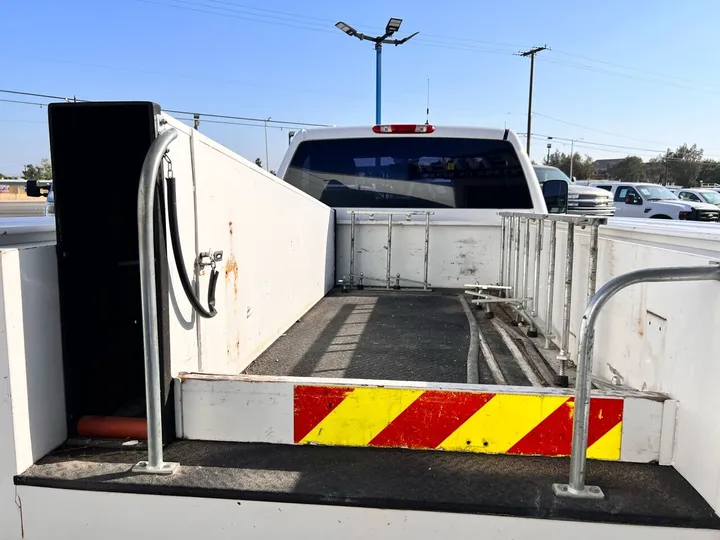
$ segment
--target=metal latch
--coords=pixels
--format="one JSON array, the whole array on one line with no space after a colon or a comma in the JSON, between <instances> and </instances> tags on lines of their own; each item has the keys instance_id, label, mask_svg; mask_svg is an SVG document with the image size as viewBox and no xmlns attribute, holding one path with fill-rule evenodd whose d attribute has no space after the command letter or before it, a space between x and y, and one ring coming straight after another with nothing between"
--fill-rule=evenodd
<instances>
[{"instance_id":1,"label":"metal latch","mask_svg":"<svg viewBox=\"0 0 720 540\"><path fill-rule=\"evenodd\" d=\"M223 250L213 251L210 248L207 252L202 252L198 255L197 264L200 269L210 265L212 269L215 269L217 263L222 261L223 257Z\"/></svg>"}]
</instances>

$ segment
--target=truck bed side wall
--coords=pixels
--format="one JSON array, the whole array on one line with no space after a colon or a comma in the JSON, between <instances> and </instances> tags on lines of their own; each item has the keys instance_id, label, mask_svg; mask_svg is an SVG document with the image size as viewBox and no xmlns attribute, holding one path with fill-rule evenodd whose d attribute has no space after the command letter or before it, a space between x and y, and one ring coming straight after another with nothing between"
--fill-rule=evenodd
<instances>
[{"instance_id":1,"label":"truck bed side wall","mask_svg":"<svg viewBox=\"0 0 720 540\"><path fill-rule=\"evenodd\" d=\"M57 265L54 244L30 249L11 248L0 251L0 540L21 538L21 514L12 477L23 471L63 442L66 436L65 403L60 336L60 319L57 280Z\"/></svg>"},{"instance_id":2,"label":"truck bed side wall","mask_svg":"<svg viewBox=\"0 0 720 540\"><path fill-rule=\"evenodd\" d=\"M334 284L334 212L328 207L293 188L279 179L195 130L167 117L168 122L180 131L180 136L170 147L174 173L177 179L179 215L184 253L188 270L192 272L191 259L193 254L211 249L223 251L223 261L218 265L217 306L219 314L215 319L200 319L200 357L196 352L198 345L196 322L171 262L171 295L174 313L171 317L171 347L174 371L187 370L223 374L239 373L323 296ZM201 297L205 303L210 268L205 268L200 277Z\"/></svg>"},{"instance_id":3,"label":"truck bed side wall","mask_svg":"<svg viewBox=\"0 0 720 540\"><path fill-rule=\"evenodd\" d=\"M649 284L633 286L617 294L604 309L599 319L596 334L594 360L594 374L608 380L619 374L622 384L643 390L663 392L679 400L674 465L716 510L720 510L720 424L717 420L720 400L717 383L720 378L720 334L717 330L720 325L720 283L710 282ZM598 289L611 278L641 268L676 266L701 266L720 260L720 238L713 225L667 223L646 225L630 219L616 219L600 230L597 284ZM586 303L589 235L587 230L576 229L573 280L573 302L569 351L573 360L577 359L580 324ZM558 224L553 326L554 335L561 335L566 252L566 226ZM540 297L539 319L545 320L547 287L543 285ZM547 284L547 263L541 267L540 284ZM547 233L544 238L544 250L548 249L549 238ZM530 249L533 253L535 235L532 231ZM543 261L547 261L547 252L543 252Z\"/></svg>"}]
</instances>

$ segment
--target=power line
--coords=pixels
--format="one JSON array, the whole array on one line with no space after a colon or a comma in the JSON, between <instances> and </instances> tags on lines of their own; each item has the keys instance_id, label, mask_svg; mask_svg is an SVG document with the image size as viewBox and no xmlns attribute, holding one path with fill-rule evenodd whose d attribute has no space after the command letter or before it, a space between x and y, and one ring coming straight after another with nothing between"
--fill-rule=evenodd
<instances>
[{"instance_id":1,"label":"power line","mask_svg":"<svg viewBox=\"0 0 720 540\"><path fill-rule=\"evenodd\" d=\"M193 111L187 111L168 109L164 109L164 112L176 114L194 115L197 114L203 117L218 118L223 119L249 121L262 123L269 122L264 118L258 118L227 115L212 113L200 113ZM54 95L12 90L4 89L0 89L0 93L16 95L23 95L27 96L68 101L88 102L94 100L86 100L75 98L68 98ZM270 120L270 123L279 125L313 127L330 127L333 125L315 123L275 120ZM43 105L38 103L32 103L36 105Z\"/></svg>"},{"instance_id":2,"label":"power line","mask_svg":"<svg viewBox=\"0 0 720 540\"><path fill-rule=\"evenodd\" d=\"M685 78L668 75L639 68L624 65L606 61L572 53L562 51L554 50L554 52L563 55L585 60L614 67L618 67L626 70L633 71L658 77L670 79L688 83L691 84L696 84L720 89L720 86L714 85L710 85L696 81L691 81Z\"/></svg>"},{"instance_id":3,"label":"power line","mask_svg":"<svg viewBox=\"0 0 720 540\"><path fill-rule=\"evenodd\" d=\"M218 124L231 125L251 127L262 128L266 127L263 124L256 124L250 123L236 122L217 120L202 120L202 124ZM290 128L287 126L272 126L270 125L266 128L271 129L277 129L281 130L288 129ZM194 122L196 118L178 118L176 119L185 122Z\"/></svg>"},{"instance_id":4,"label":"power line","mask_svg":"<svg viewBox=\"0 0 720 540\"><path fill-rule=\"evenodd\" d=\"M10 94L15 95L22 95L32 97L37 97L49 99L55 99L66 100L71 99L62 96L58 96L45 94L36 93L21 91L2 89L0 89L0 93ZM76 100L79 101L84 101L82 100Z\"/></svg>"},{"instance_id":5,"label":"power line","mask_svg":"<svg viewBox=\"0 0 720 540\"><path fill-rule=\"evenodd\" d=\"M6 99L0 99L0 102L18 104L33 105L44 107L48 105L45 103L34 102L18 100Z\"/></svg>"},{"instance_id":6,"label":"power line","mask_svg":"<svg viewBox=\"0 0 720 540\"><path fill-rule=\"evenodd\" d=\"M275 120L269 120L265 118L257 118L208 113L202 113L169 109L165 109L165 112L176 114L194 115L198 115L202 117L218 118L234 120L238 120L265 123L280 124L290 126L321 127L334 127L330 124L324 124Z\"/></svg>"},{"instance_id":7,"label":"power line","mask_svg":"<svg viewBox=\"0 0 720 540\"><path fill-rule=\"evenodd\" d=\"M716 90L694 86L686 84L678 84L670 81L660 80L650 78L596 67L574 62L569 62L550 59L545 59L545 62L574 68L586 71L609 75L626 79L656 84L688 90L692 90L714 94L720 93L720 89Z\"/></svg>"},{"instance_id":8,"label":"power line","mask_svg":"<svg viewBox=\"0 0 720 540\"><path fill-rule=\"evenodd\" d=\"M262 17L317 27L321 31L327 31L327 25L335 25L335 19L310 16L304 14L265 8L261 8L224 0L203 0L218 5L214 6L196 1L184 0L165 0L167 1L211 9L223 10L228 12L258 17ZM491 45L515 49L525 47L525 45L514 44L469 38L461 38L454 36L448 36L436 34L424 34L424 36L441 40L476 43L484 45ZM360 29L374 30L376 25L363 24L355 26ZM164 4L168 7L181 7L170 4ZM223 13L207 12L218 15ZM259 18L256 22L262 22ZM262 13L252 13L253 11ZM267 13L272 15L263 15ZM508 53L511 51L503 51Z\"/></svg>"},{"instance_id":9,"label":"power line","mask_svg":"<svg viewBox=\"0 0 720 540\"><path fill-rule=\"evenodd\" d=\"M283 11L252 7L222 0L205 0L205 1L232 7L220 7L187 0L167 0L195 7L186 7L182 5L164 3L153 0L134 0L139 2L172 8L269 24L319 32L332 33L325 26L325 22L330 23L330 19L302 15ZM684 89L706 92L713 94L720 93L720 86L704 85L704 87L692 86L692 81L645 70L561 51L560 54L590 61L664 79L660 81L627 73L604 69L580 63L546 59L546 62L582 70L614 76L642 82L646 82ZM435 34L425 34L417 41L425 46L489 54L511 55L511 50L473 46L472 42L499 47L518 47L518 45ZM260 11L273 14L252 13L246 10ZM684 85L670 82L670 80L683 81ZM371 26L363 25L358 28L368 28ZM223 13L215 10L224 10L230 13ZM277 15L291 17L290 20ZM435 38L434 42L426 38Z\"/></svg>"},{"instance_id":10,"label":"power line","mask_svg":"<svg viewBox=\"0 0 720 540\"><path fill-rule=\"evenodd\" d=\"M534 111L533 115L568 125L576 127L582 129L616 137L639 141L640 142L646 142L654 144L664 144L657 141L649 140L642 139L619 134L609 132L570 122L543 114L535 112Z\"/></svg>"},{"instance_id":11,"label":"power line","mask_svg":"<svg viewBox=\"0 0 720 540\"><path fill-rule=\"evenodd\" d=\"M663 150L643 148L605 143L583 140L583 144L581 145L576 144L576 146L597 150L615 149L626 150L630 150L653 153L654 155L667 153L668 149ZM535 133L531 137L544 140L549 139L569 142L575 139L563 137L544 135ZM715 158L720 158L720 156L708 154L706 157ZM593 145L591 146L586 146L584 145Z\"/></svg>"}]
</instances>

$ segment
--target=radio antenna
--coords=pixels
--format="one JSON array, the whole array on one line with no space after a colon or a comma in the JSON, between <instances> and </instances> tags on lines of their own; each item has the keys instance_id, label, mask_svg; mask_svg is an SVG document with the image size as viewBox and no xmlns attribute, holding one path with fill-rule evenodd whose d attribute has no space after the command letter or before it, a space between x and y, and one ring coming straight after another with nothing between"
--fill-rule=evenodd
<instances>
[{"instance_id":1,"label":"radio antenna","mask_svg":"<svg viewBox=\"0 0 720 540\"><path fill-rule=\"evenodd\" d=\"M426 117L426 124L429 124L429 116L430 96L430 80L428 77L427 84L427 96Z\"/></svg>"}]
</instances>

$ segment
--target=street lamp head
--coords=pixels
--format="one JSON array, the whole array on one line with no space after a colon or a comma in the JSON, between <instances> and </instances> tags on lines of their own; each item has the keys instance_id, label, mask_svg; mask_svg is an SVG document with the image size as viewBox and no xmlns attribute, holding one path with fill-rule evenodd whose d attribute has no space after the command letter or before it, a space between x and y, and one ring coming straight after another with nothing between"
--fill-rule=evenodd
<instances>
[{"instance_id":1,"label":"street lamp head","mask_svg":"<svg viewBox=\"0 0 720 540\"><path fill-rule=\"evenodd\" d=\"M403 19L395 18L390 18L386 26L386 34L391 35L399 30Z\"/></svg>"},{"instance_id":2,"label":"street lamp head","mask_svg":"<svg viewBox=\"0 0 720 540\"><path fill-rule=\"evenodd\" d=\"M351 36L355 36L358 32L353 28L345 23L341 21L340 21L335 24L336 27L345 33Z\"/></svg>"}]
</instances>

